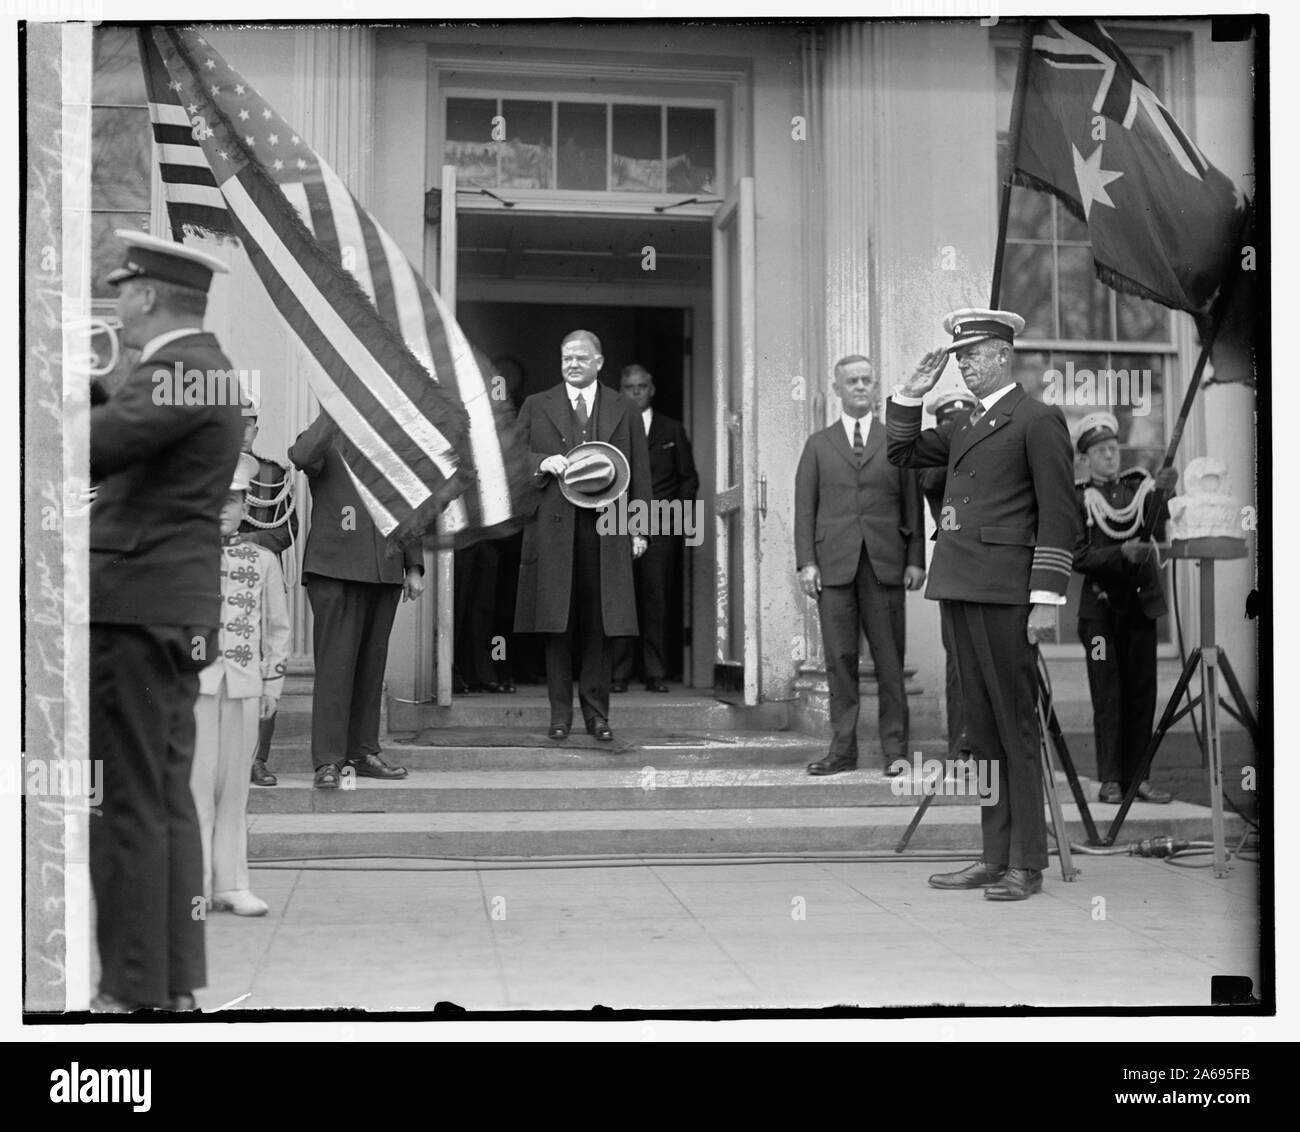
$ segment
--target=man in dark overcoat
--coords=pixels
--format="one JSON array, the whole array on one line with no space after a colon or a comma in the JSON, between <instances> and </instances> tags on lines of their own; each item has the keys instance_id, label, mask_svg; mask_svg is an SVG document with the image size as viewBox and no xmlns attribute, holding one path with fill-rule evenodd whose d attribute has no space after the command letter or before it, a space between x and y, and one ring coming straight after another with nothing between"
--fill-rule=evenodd
<instances>
[{"instance_id":1,"label":"man in dark overcoat","mask_svg":"<svg viewBox=\"0 0 1300 1132\"><path fill-rule=\"evenodd\" d=\"M638 635L633 564L649 545L645 535L609 528L596 510L577 506L564 496L559 483L569 463L565 455L581 444L597 440L618 448L631 467L625 514L649 513L650 474L646 439L639 411L625 398L596 380L604 360L598 338L586 330L570 332L561 345L562 383L525 400L519 420L523 441L543 488L535 522L526 529L521 555L515 631L546 634L546 659L551 739L567 739L572 723L574 674L577 669L579 701L587 731L601 741L613 741L608 719L614 638Z\"/></svg>"}]
</instances>

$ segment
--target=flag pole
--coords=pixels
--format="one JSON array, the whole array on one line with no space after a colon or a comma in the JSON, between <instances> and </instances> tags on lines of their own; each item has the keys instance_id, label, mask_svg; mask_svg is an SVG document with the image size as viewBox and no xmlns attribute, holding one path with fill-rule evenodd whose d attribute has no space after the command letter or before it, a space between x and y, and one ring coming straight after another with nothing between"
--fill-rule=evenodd
<instances>
[{"instance_id":1,"label":"flag pole","mask_svg":"<svg viewBox=\"0 0 1300 1132\"><path fill-rule=\"evenodd\" d=\"M1244 270L1240 261L1240 249L1250 229L1255 204L1252 198L1244 211L1236 243L1236 261L1234 269L1230 271L1214 304L1210 327L1202 343L1199 355L1181 405L1161 469L1165 470L1172 466L1192 407L1214 344L1226 318L1236 286ZM1157 490L1149 507L1139 537L1140 541L1148 541L1152 536L1158 518L1173 491Z\"/></svg>"},{"instance_id":2,"label":"flag pole","mask_svg":"<svg viewBox=\"0 0 1300 1132\"><path fill-rule=\"evenodd\" d=\"M999 304L1012 190L1015 169L1018 161L1024 110L1024 98L1028 75L1029 59L1035 22L1031 20L1026 23L1022 33L1016 80L1013 97L1008 145L1008 157L1001 195L995 256L989 306L997 310Z\"/></svg>"}]
</instances>

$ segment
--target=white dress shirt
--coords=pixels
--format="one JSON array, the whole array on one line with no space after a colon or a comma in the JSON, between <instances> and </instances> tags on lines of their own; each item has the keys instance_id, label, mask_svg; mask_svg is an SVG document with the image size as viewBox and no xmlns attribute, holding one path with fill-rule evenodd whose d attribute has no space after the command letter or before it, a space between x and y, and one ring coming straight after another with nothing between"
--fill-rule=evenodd
<instances>
[{"instance_id":1,"label":"white dress shirt","mask_svg":"<svg viewBox=\"0 0 1300 1132\"><path fill-rule=\"evenodd\" d=\"M859 424L862 441L865 447L873 416L872 412L868 412L860 418L855 418L846 413L842 413L841 420L851 449L853 445L854 424Z\"/></svg>"},{"instance_id":2,"label":"white dress shirt","mask_svg":"<svg viewBox=\"0 0 1300 1132\"><path fill-rule=\"evenodd\" d=\"M653 411L652 407L647 407L642 414L643 424L646 436L649 436L651 425L653 418Z\"/></svg>"},{"instance_id":3,"label":"white dress shirt","mask_svg":"<svg viewBox=\"0 0 1300 1132\"><path fill-rule=\"evenodd\" d=\"M584 402L588 420L592 420L594 405L594 400L596 392L596 383L592 381L590 385L576 390L570 387L569 394L570 405L577 412L577 403L580 398Z\"/></svg>"}]
</instances>

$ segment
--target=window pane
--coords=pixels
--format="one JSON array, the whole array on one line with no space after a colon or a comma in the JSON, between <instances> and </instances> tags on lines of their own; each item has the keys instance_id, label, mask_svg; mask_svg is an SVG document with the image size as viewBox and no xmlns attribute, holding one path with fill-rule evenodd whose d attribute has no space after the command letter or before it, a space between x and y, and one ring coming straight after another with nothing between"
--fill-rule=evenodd
<instances>
[{"instance_id":1,"label":"window pane","mask_svg":"<svg viewBox=\"0 0 1300 1132\"><path fill-rule=\"evenodd\" d=\"M1058 248L1060 337L1068 339L1109 339L1109 299L1107 289L1096 279L1091 251L1087 248L1063 246Z\"/></svg>"},{"instance_id":2,"label":"window pane","mask_svg":"<svg viewBox=\"0 0 1300 1132\"><path fill-rule=\"evenodd\" d=\"M1118 292L1116 296L1117 330L1116 338L1127 341L1149 341L1166 342L1170 340L1170 313L1168 309L1154 302Z\"/></svg>"},{"instance_id":3,"label":"window pane","mask_svg":"<svg viewBox=\"0 0 1300 1132\"><path fill-rule=\"evenodd\" d=\"M1166 359L1160 355L1136 355L1116 354L1111 356L1110 366L1114 372L1114 395L1110 399L1120 427L1120 437L1125 465L1140 464L1153 472L1163 458L1167 441L1165 425L1164 374Z\"/></svg>"},{"instance_id":4,"label":"window pane","mask_svg":"<svg viewBox=\"0 0 1300 1132\"><path fill-rule=\"evenodd\" d=\"M658 106L628 105L614 105L612 127L613 134L612 189L622 191L664 192L662 109Z\"/></svg>"},{"instance_id":5,"label":"window pane","mask_svg":"<svg viewBox=\"0 0 1300 1132\"><path fill-rule=\"evenodd\" d=\"M712 109L676 107L668 107L667 114L668 191L674 192L707 194L716 192L716 158L715 113Z\"/></svg>"},{"instance_id":6,"label":"window pane","mask_svg":"<svg viewBox=\"0 0 1300 1132\"><path fill-rule=\"evenodd\" d=\"M148 113L145 109L109 109L97 108L92 111L92 162L91 169L92 209L131 209L148 210L150 199L150 174L151 134Z\"/></svg>"},{"instance_id":7,"label":"window pane","mask_svg":"<svg viewBox=\"0 0 1300 1132\"><path fill-rule=\"evenodd\" d=\"M1046 396L1050 362L1050 355L1047 351L1017 350L1013 353L1013 378L1032 396L1038 398Z\"/></svg>"},{"instance_id":8,"label":"window pane","mask_svg":"<svg viewBox=\"0 0 1300 1132\"><path fill-rule=\"evenodd\" d=\"M468 187L497 187L497 144L491 139L492 121L497 112L497 104L495 99L463 99L449 98L447 102L444 159L446 163L457 166L457 184Z\"/></svg>"},{"instance_id":9,"label":"window pane","mask_svg":"<svg viewBox=\"0 0 1300 1132\"><path fill-rule=\"evenodd\" d=\"M502 146L501 182L502 187L535 188L551 188L552 160L553 110L550 102L505 100L501 106L504 117L506 142Z\"/></svg>"},{"instance_id":10,"label":"window pane","mask_svg":"<svg viewBox=\"0 0 1300 1132\"><path fill-rule=\"evenodd\" d=\"M92 103L99 104L146 106L146 97L138 44L138 30L134 28L101 28L94 31L94 68L92 92Z\"/></svg>"},{"instance_id":11,"label":"window pane","mask_svg":"<svg viewBox=\"0 0 1300 1132\"><path fill-rule=\"evenodd\" d=\"M607 107L603 105L560 103L558 109L558 188L563 189L604 191L608 189L606 165L606 123Z\"/></svg>"},{"instance_id":12,"label":"window pane","mask_svg":"<svg viewBox=\"0 0 1300 1132\"><path fill-rule=\"evenodd\" d=\"M1068 242L1072 241L1086 243L1090 242L1086 224L1057 200L1053 202L1056 220L1057 240Z\"/></svg>"},{"instance_id":13,"label":"window pane","mask_svg":"<svg viewBox=\"0 0 1300 1132\"><path fill-rule=\"evenodd\" d=\"M1051 248L1008 242L1004 262L1001 305L1022 315L1026 321L1024 338L1055 338L1052 304Z\"/></svg>"},{"instance_id":14,"label":"window pane","mask_svg":"<svg viewBox=\"0 0 1300 1132\"><path fill-rule=\"evenodd\" d=\"M1019 187L1013 187L1008 220L1008 236L1015 237L1050 240L1052 236L1051 195Z\"/></svg>"},{"instance_id":15,"label":"window pane","mask_svg":"<svg viewBox=\"0 0 1300 1132\"><path fill-rule=\"evenodd\" d=\"M92 297L98 299L103 298L114 299L118 290L105 282L105 275L123 264L125 257L125 247L121 240L113 234L117 228L138 230L147 233L149 228L149 217L147 212L96 212L91 215L91 237Z\"/></svg>"}]
</instances>

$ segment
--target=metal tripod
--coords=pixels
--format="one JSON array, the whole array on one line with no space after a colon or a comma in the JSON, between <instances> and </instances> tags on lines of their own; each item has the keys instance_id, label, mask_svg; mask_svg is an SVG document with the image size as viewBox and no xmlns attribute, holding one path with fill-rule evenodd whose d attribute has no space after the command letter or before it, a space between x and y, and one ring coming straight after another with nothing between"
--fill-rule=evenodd
<instances>
[{"instance_id":1,"label":"metal tripod","mask_svg":"<svg viewBox=\"0 0 1300 1132\"><path fill-rule=\"evenodd\" d=\"M1051 817L1053 833L1058 849L1063 881L1073 881L1080 871L1073 863L1068 832L1055 787L1055 770L1052 752L1060 760L1091 843L1096 843L1097 832L1053 705L1050 678L1040 649L1035 645L1036 671L1038 687L1037 707L1039 722L1040 756L1042 764L1044 790ZM930 792L923 799L894 851L901 854L906 848L937 794Z\"/></svg>"}]
</instances>

